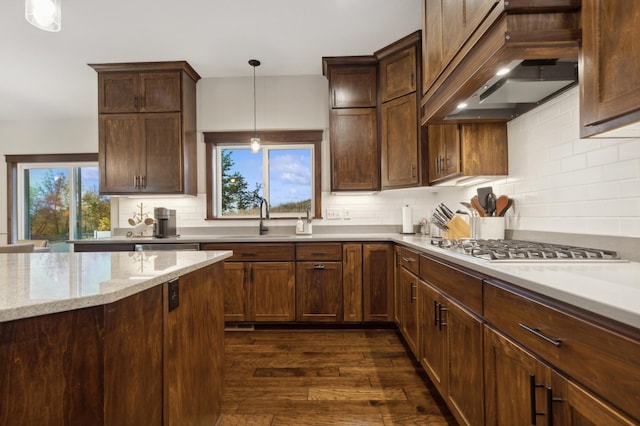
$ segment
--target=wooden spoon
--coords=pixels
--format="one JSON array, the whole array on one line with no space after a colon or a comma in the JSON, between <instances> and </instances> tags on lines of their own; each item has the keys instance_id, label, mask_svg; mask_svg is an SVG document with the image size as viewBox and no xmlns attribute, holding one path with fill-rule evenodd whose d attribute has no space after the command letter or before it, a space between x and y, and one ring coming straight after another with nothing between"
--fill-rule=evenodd
<instances>
[{"instance_id":1,"label":"wooden spoon","mask_svg":"<svg viewBox=\"0 0 640 426\"><path fill-rule=\"evenodd\" d=\"M479 216L482 217L486 217L486 213L484 209L480 203L477 195L474 195L471 200L471 206L477 211Z\"/></svg>"},{"instance_id":2,"label":"wooden spoon","mask_svg":"<svg viewBox=\"0 0 640 426\"><path fill-rule=\"evenodd\" d=\"M504 195L500 195L496 200L496 216L500 216L500 214L507 205L509 198Z\"/></svg>"},{"instance_id":3,"label":"wooden spoon","mask_svg":"<svg viewBox=\"0 0 640 426\"><path fill-rule=\"evenodd\" d=\"M507 201L505 206L501 209L497 208L496 211L496 216L504 216L507 210L513 205L514 201L513 199L509 198L507 198Z\"/></svg>"}]
</instances>

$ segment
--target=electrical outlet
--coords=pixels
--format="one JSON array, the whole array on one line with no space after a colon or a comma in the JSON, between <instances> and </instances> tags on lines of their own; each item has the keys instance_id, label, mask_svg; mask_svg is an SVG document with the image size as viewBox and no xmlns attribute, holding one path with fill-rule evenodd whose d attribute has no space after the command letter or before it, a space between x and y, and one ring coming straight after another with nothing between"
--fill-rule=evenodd
<instances>
[{"instance_id":1,"label":"electrical outlet","mask_svg":"<svg viewBox=\"0 0 640 426\"><path fill-rule=\"evenodd\" d=\"M343 212L343 219L348 220L352 219L351 218L349 209L344 209Z\"/></svg>"},{"instance_id":2,"label":"electrical outlet","mask_svg":"<svg viewBox=\"0 0 640 426\"><path fill-rule=\"evenodd\" d=\"M327 219L330 220L337 220L341 218L340 211L340 209L334 208L327 208L326 212L327 214Z\"/></svg>"}]
</instances>

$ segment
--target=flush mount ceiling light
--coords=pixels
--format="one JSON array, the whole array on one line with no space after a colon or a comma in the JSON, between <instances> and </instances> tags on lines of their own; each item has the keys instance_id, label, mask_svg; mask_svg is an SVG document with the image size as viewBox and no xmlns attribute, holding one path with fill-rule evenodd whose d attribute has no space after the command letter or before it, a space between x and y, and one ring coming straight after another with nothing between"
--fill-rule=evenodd
<instances>
[{"instance_id":1,"label":"flush mount ceiling light","mask_svg":"<svg viewBox=\"0 0 640 426\"><path fill-rule=\"evenodd\" d=\"M253 92L254 122L254 133L251 139L250 143L250 147L252 152L257 153L260 149L260 139L257 134L256 125L256 81L255 70L257 66L260 66L260 60L252 59L247 62L253 67Z\"/></svg>"},{"instance_id":2,"label":"flush mount ceiling light","mask_svg":"<svg viewBox=\"0 0 640 426\"><path fill-rule=\"evenodd\" d=\"M46 31L57 32L61 30L61 0L25 0L25 17L28 22L38 28Z\"/></svg>"}]
</instances>

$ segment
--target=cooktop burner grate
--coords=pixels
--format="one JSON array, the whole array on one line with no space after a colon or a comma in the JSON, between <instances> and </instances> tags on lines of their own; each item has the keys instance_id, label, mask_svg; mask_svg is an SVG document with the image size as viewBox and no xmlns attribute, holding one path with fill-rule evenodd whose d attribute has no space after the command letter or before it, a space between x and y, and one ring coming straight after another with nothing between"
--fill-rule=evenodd
<instances>
[{"instance_id":1,"label":"cooktop burner grate","mask_svg":"<svg viewBox=\"0 0 640 426\"><path fill-rule=\"evenodd\" d=\"M622 260L616 251L556 244L516 240L482 240L472 239L450 240L434 238L430 243L442 248L470 255L479 258L492 261L513 260L556 260L585 260Z\"/></svg>"}]
</instances>

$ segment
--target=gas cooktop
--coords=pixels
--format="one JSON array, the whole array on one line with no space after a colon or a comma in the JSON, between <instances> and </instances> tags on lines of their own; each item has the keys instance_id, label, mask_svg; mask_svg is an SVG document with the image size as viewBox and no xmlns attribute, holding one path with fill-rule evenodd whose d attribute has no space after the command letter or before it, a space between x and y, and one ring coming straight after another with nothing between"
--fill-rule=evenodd
<instances>
[{"instance_id":1,"label":"gas cooktop","mask_svg":"<svg viewBox=\"0 0 640 426\"><path fill-rule=\"evenodd\" d=\"M431 244L447 250L465 254L478 258L494 262L507 261L615 261L624 262L616 251L566 245L516 240L490 240L468 239L450 240L438 238L431 238Z\"/></svg>"}]
</instances>

